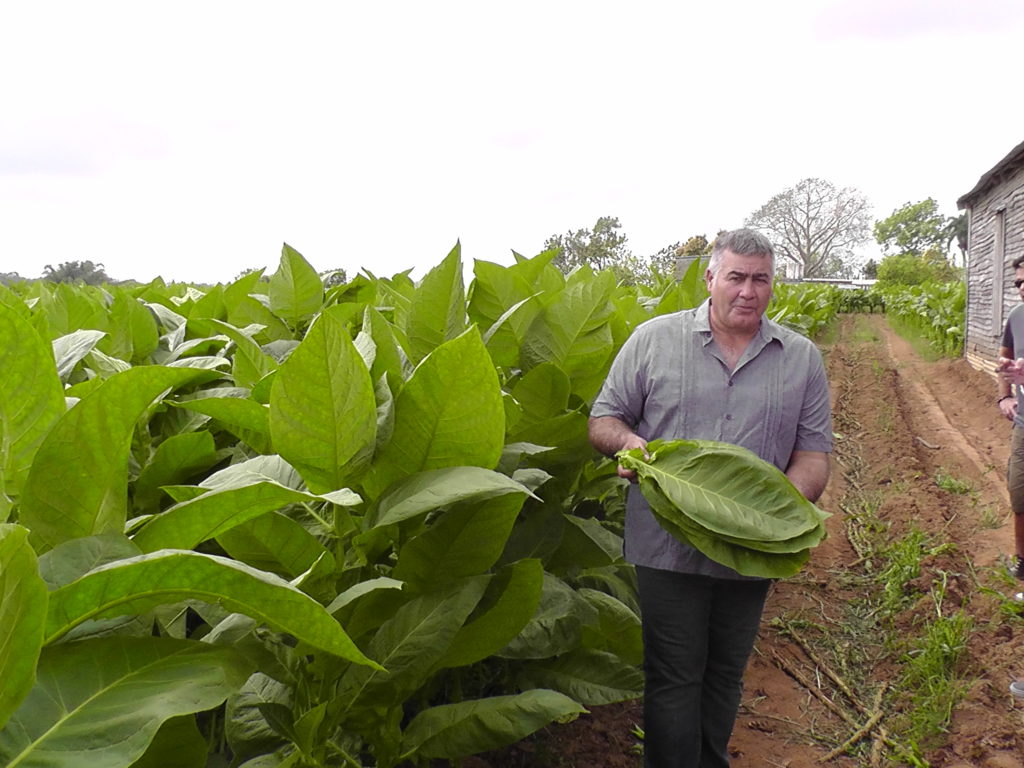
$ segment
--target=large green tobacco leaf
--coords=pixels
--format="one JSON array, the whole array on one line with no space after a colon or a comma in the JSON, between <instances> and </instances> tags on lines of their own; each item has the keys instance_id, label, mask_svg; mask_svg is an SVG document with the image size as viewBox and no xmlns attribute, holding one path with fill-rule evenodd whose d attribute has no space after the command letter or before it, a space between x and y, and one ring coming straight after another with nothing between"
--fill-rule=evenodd
<instances>
[{"instance_id":1,"label":"large green tobacco leaf","mask_svg":"<svg viewBox=\"0 0 1024 768\"><path fill-rule=\"evenodd\" d=\"M225 558L185 551L167 550L101 566L73 582L51 593L45 635L46 643L52 643L82 621L144 612L156 606L191 599L222 605L227 610L245 614L312 646L357 663L380 668L359 651L341 627L320 604L279 578Z\"/></svg>"},{"instance_id":2,"label":"large green tobacco leaf","mask_svg":"<svg viewBox=\"0 0 1024 768\"><path fill-rule=\"evenodd\" d=\"M284 243L278 269L270 278L269 293L270 308L273 313L294 327L306 322L321 309L323 302L323 284L317 272L299 252Z\"/></svg>"},{"instance_id":3,"label":"large green tobacco leaf","mask_svg":"<svg viewBox=\"0 0 1024 768\"><path fill-rule=\"evenodd\" d=\"M236 526L218 535L217 541L231 557L261 570L276 573L287 579L296 578L313 566L321 556L327 556L333 564L333 557L320 541L298 522L280 513L272 512Z\"/></svg>"},{"instance_id":4,"label":"large green tobacco leaf","mask_svg":"<svg viewBox=\"0 0 1024 768\"><path fill-rule=\"evenodd\" d=\"M555 659L536 662L527 667L518 678L522 687L531 688L542 687L557 690L588 706L598 706L640 697L643 689L643 677L639 667L624 661L614 654L598 650L576 649Z\"/></svg>"},{"instance_id":5,"label":"large green tobacco leaf","mask_svg":"<svg viewBox=\"0 0 1024 768\"><path fill-rule=\"evenodd\" d=\"M153 518L134 536L133 541L145 552L153 552L162 549L190 549L202 542L216 537L236 526L249 521L266 513L280 509L290 504L308 501L322 501L317 496L288 488L273 482L259 482L243 487L209 492L190 500L179 503Z\"/></svg>"},{"instance_id":6,"label":"large green tobacco leaf","mask_svg":"<svg viewBox=\"0 0 1024 768\"><path fill-rule=\"evenodd\" d=\"M610 298L615 286L614 277L606 271L594 276L584 269L573 274L565 289L533 322L524 340L521 354L523 367L528 369L545 362L554 363L567 373L573 385L573 392L585 401L594 396L602 383L613 351L613 340L609 324L613 309Z\"/></svg>"},{"instance_id":7,"label":"large green tobacco leaf","mask_svg":"<svg viewBox=\"0 0 1024 768\"><path fill-rule=\"evenodd\" d=\"M29 473L21 501L20 520L32 531L31 539L37 550L44 551L64 541L101 532L123 530L127 511L127 477L130 442L136 422L148 407L166 391L207 375L193 370L148 366L131 369L111 377L62 416L39 447Z\"/></svg>"},{"instance_id":8,"label":"large green tobacco leaf","mask_svg":"<svg viewBox=\"0 0 1024 768\"><path fill-rule=\"evenodd\" d=\"M55 369L51 345L42 339L26 318L13 308L0 304L0 383L0 522L8 518L11 501L19 495L39 446L65 410L63 390Z\"/></svg>"},{"instance_id":9,"label":"large green tobacco leaf","mask_svg":"<svg viewBox=\"0 0 1024 768\"><path fill-rule=\"evenodd\" d=\"M181 401L175 405L209 416L221 422L227 429L246 443L257 453L267 454L272 452L269 417L270 409L250 399L234 397L205 397Z\"/></svg>"},{"instance_id":10,"label":"large green tobacco leaf","mask_svg":"<svg viewBox=\"0 0 1024 768\"><path fill-rule=\"evenodd\" d=\"M39 574L36 555L27 542L28 530L16 525L0 524L0 681L0 729L29 691L34 681L36 664L42 645L48 597L46 586Z\"/></svg>"},{"instance_id":11,"label":"large green tobacco leaf","mask_svg":"<svg viewBox=\"0 0 1024 768\"><path fill-rule=\"evenodd\" d=\"M195 475L211 468L220 458L211 434L206 430L199 432L190 432L170 436L159 444L151 459L142 470L134 485L133 504L135 513L155 511L164 496L161 487L183 483Z\"/></svg>"},{"instance_id":12,"label":"large green tobacco leaf","mask_svg":"<svg viewBox=\"0 0 1024 768\"><path fill-rule=\"evenodd\" d=\"M413 538L401 548L392 576L419 589L484 573L497 561L503 550L513 524L525 499L525 494L509 494L478 504L468 504L448 511L435 520L425 532Z\"/></svg>"},{"instance_id":13,"label":"large green tobacco leaf","mask_svg":"<svg viewBox=\"0 0 1024 768\"><path fill-rule=\"evenodd\" d=\"M395 483L379 501L368 521L373 526L389 525L461 502L480 501L508 494L530 494L529 489L506 475L479 467L461 466L418 473Z\"/></svg>"},{"instance_id":14,"label":"large green tobacco leaf","mask_svg":"<svg viewBox=\"0 0 1024 768\"><path fill-rule=\"evenodd\" d=\"M375 498L394 481L420 471L464 465L491 468L497 465L504 443L504 411L501 391L496 372L477 329L473 327L460 336L441 345L422 361L396 399L394 435L372 466L362 486Z\"/></svg>"},{"instance_id":15,"label":"large green tobacco leaf","mask_svg":"<svg viewBox=\"0 0 1024 768\"><path fill-rule=\"evenodd\" d=\"M516 637L535 614L541 598L544 578L542 563L535 558L515 562L499 570L489 584L487 591L472 615L455 637L447 651L438 663L441 668L468 666L496 654Z\"/></svg>"},{"instance_id":16,"label":"large green tobacco leaf","mask_svg":"<svg viewBox=\"0 0 1024 768\"><path fill-rule=\"evenodd\" d=\"M467 580L444 591L421 595L402 606L378 629L368 647L368 653L379 660L384 668L350 667L339 684L339 700L348 702L349 709L369 707L391 707L399 705L425 681L485 592L489 577L482 576Z\"/></svg>"},{"instance_id":17,"label":"large green tobacco leaf","mask_svg":"<svg viewBox=\"0 0 1024 768\"><path fill-rule=\"evenodd\" d=\"M514 268L477 260L474 267L474 284L468 311L472 320L488 331L487 345L496 366L517 367L519 360L520 344L529 326L541 308L539 302L531 299L537 290L527 277Z\"/></svg>"},{"instance_id":18,"label":"large green tobacco leaf","mask_svg":"<svg viewBox=\"0 0 1024 768\"><path fill-rule=\"evenodd\" d=\"M433 707L422 712L413 719L405 730L402 749L405 755L427 759L436 758L452 760L505 746L518 741L556 720L566 722L587 711L575 701L556 691L538 689L511 696L500 696Z\"/></svg>"},{"instance_id":19,"label":"large green tobacco leaf","mask_svg":"<svg viewBox=\"0 0 1024 768\"><path fill-rule=\"evenodd\" d=\"M91 352L105 335L104 331L90 330L78 330L59 337L53 340L52 347L58 375L62 381L66 382L77 364Z\"/></svg>"},{"instance_id":20,"label":"large green tobacco leaf","mask_svg":"<svg viewBox=\"0 0 1024 768\"><path fill-rule=\"evenodd\" d=\"M642 634L640 617L634 610L618 599L605 592L594 589L583 588L578 591L579 596L586 600L597 612L597 624L585 626L582 633L583 647L611 652L628 663L639 666L642 662L643 655Z\"/></svg>"},{"instance_id":21,"label":"large green tobacco leaf","mask_svg":"<svg viewBox=\"0 0 1024 768\"><path fill-rule=\"evenodd\" d=\"M792 576L807 561L809 550L824 537L823 520L828 516L803 497L779 469L742 447L711 441L655 441L647 445L647 459L639 449L620 453L619 460L625 466L636 471L640 479L640 488L662 526L680 540L697 548L709 557L746 575L766 577Z\"/></svg>"},{"instance_id":22,"label":"large green tobacco leaf","mask_svg":"<svg viewBox=\"0 0 1024 768\"><path fill-rule=\"evenodd\" d=\"M574 589L555 576L545 573L539 607L529 622L514 640L501 650L497 655L504 658L527 659L544 659L565 653L577 647L580 643L582 626L596 622L596 613L589 603L578 596Z\"/></svg>"},{"instance_id":23,"label":"large green tobacco leaf","mask_svg":"<svg viewBox=\"0 0 1024 768\"><path fill-rule=\"evenodd\" d=\"M116 358L138 364L145 362L151 353L158 347L159 335L156 322L152 313L127 291L122 290L117 293L110 308L110 329L108 335L100 344L100 348L106 353Z\"/></svg>"},{"instance_id":24,"label":"large green tobacco leaf","mask_svg":"<svg viewBox=\"0 0 1024 768\"><path fill-rule=\"evenodd\" d=\"M253 336L264 328L260 325L252 325L240 330L227 322L211 321L216 328L235 343L235 349L232 358L232 372L235 385L239 387L252 388L261 379L277 367L277 363L264 352Z\"/></svg>"},{"instance_id":25,"label":"large green tobacco leaf","mask_svg":"<svg viewBox=\"0 0 1024 768\"><path fill-rule=\"evenodd\" d=\"M40 658L37 683L0 735L0 763L9 768L119 768L131 765L143 755L160 726L171 718L216 707L245 681L251 671L246 661L229 647L152 637L126 638L112 637L61 645L45 650Z\"/></svg>"},{"instance_id":26,"label":"large green tobacco leaf","mask_svg":"<svg viewBox=\"0 0 1024 768\"><path fill-rule=\"evenodd\" d=\"M466 327L466 307L460 245L456 245L442 262L430 270L418 285L411 302L405 328L409 346L409 355L416 364L441 344L462 335Z\"/></svg>"},{"instance_id":27,"label":"large green tobacco leaf","mask_svg":"<svg viewBox=\"0 0 1024 768\"><path fill-rule=\"evenodd\" d=\"M301 473L311 489L316 492L332 491L344 487L349 478L361 472L369 461L375 444L377 415L373 384L366 366L354 345L345 324L337 317L340 308L330 308L323 313L300 344L276 373L270 400L270 428L274 446L278 453Z\"/></svg>"},{"instance_id":28,"label":"large green tobacco leaf","mask_svg":"<svg viewBox=\"0 0 1024 768\"><path fill-rule=\"evenodd\" d=\"M209 747L205 738L197 726L195 715L189 714L171 718L163 723L155 735L144 755L132 764L132 768L202 768L206 766Z\"/></svg>"}]
</instances>

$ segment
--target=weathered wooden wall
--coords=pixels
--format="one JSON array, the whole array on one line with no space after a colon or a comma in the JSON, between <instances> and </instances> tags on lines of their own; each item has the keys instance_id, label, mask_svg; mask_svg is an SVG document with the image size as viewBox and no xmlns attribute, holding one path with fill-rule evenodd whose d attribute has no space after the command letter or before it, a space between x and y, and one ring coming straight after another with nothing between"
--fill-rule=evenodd
<instances>
[{"instance_id":1,"label":"weathered wooden wall","mask_svg":"<svg viewBox=\"0 0 1024 768\"><path fill-rule=\"evenodd\" d=\"M975 201L968 209L969 223L967 281L967 313L965 343L965 357L976 368L990 371L997 357L1004 325L1009 311L1020 302L1018 291L1013 287L1014 271L1010 263L1016 258L1024 256L1024 169L1021 169Z\"/></svg>"}]
</instances>

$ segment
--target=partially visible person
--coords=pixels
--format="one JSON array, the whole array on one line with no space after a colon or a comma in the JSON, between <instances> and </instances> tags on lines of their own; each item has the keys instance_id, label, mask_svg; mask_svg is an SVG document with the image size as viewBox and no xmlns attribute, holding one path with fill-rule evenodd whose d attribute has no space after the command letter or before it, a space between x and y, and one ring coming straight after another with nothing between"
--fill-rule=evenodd
<instances>
[{"instance_id":1,"label":"partially visible person","mask_svg":"<svg viewBox=\"0 0 1024 768\"><path fill-rule=\"evenodd\" d=\"M832 438L829 392L821 355L811 341L765 317L773 285L774 253L771 243L757 232L740 228L717 238L705 277L711 297L699 307L656 318L639 326L621 349L592 408L589 429L592 446L609 457L622 449L644 448L651 439L708 439L743 446L784 471L798 490L812 502L818 499L827 482ZM626 502L625 557L636 566L644 638L644 751L646 768L723 768L729 765L728 746L741 697L743 676L758 630L770 580L746 577L676 540L658 524L637 485L632 485ZM634 479L633 473L620 467L619 474Z\"/></svg>"},{"instance_id":2,"label":"partially visible person","mask_svg":"<svg viewBox=\"0 0 1024 768\"><path fill-rule=\"evenodd\" d=\"M1024 411L1020 407L1023 389L1020 384L1024 377L1016 361L1024 358L1024 304L1019 304L1010 311L1004 328L1000 350L997 404L1003 416L1012 422L1010 456L1008 466L1007 480L1012 510L1014 514L1014 552L1008 565L1012 575L1019 581L1024 582ZM1012 261L1015 272L1014 284L1020 297L1024 300L1024 256ZM1024 593L1017 593L1018 600L1024 600ZM1016 394L1012 391L1016 386Z\"/></svg>"}]
</instances>

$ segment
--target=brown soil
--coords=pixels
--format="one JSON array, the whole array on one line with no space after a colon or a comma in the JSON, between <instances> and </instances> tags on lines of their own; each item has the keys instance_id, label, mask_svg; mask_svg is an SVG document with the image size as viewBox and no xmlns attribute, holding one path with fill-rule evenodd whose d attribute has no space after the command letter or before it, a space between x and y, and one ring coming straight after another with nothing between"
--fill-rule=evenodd
<instances>
[{"instance_id":1,"label":"brown soil","mask_svg":"<svg viewBox=\"0 0 1024 768\"><path fill-rule=\"evenodd\" d=\"M819 505L831 513L828 538L815 552L806 571L774 586L746 679L744 700L731 744L733 768L809 768L823 763L841 767L910 765L880 738L907 713L907 691L898 691L892 644L902 639L910 651L926 622L963 610L974 619L974 631L956 669L970 687L955 709L948 730L921 747L932 768L1024 768L1024 706L1015 708L1007 685L1024 671L1021 647L1024 623L1004 596L1016 589L999 564L1002 554L1012 551L1013 536L1004 476L1011 428L996 408L994 379L961 360L926 362L876 314L842 317L836 341L825 347L838 438L831 483ZM553 726L508 749L464 760L464 768L562 767L589 768L637 768L641 763L632 729L643 724L639 701L600 707L570 724ZM880 579L860 521L867 504L884 524L883 542L896 542L915 529L924 532L928 548L954 544L922 560L921 575L905 587L911 603L874 636L859 637L847 646L852 605L863 604L866 583ZM837 750L880 710L880 721L841 755ZM966 493L939 487L939 478L954 478L970 488ZM829 676L830 671L849 687L849 696Z\"/></svg>"}]
</instances>

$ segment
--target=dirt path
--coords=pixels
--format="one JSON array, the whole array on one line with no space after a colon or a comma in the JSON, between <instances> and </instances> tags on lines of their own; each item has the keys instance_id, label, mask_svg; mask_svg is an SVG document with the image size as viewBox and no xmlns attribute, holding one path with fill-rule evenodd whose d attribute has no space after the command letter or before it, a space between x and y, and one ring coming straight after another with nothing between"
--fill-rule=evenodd
<instances>
[{"instance_id":1,"label":"dirt path","mask_svg":"<svg viewBox=\"0 0 1024 768\"><path fill-rule=\"evenodd\" d=\"M1000 555L1012 551L1012 530L1004 479L1010 428L995 406L995 380L960 361L925 362L878 315L844 317L837 341L826 350L838 438L832 483L820 506L831 512L829 540L815 552L810 569L798 578L776 585L747 680L746 703L734 736L735 768L809 768L830 753L821 742L841 744L876 711L875 695L893 672L883 660L872 668L871 657L885 659L885 646L863 636L854 648L823 648L822 641L846 642L868 579L881 579L857 544L864 525L885 525L884 539L894 543L914 530L922 532L929 548L954 543L956 548L923 560L921 576L907 587L923 602L893 620L894 637L914 638L938 612L947 617L961 608L974 619L975 631L959 662L962 676L974 682L955 712L948 740L922 750L933 768L1024 768L1023 722L1006 689L1011 680L1024 672L1020 640L1024 626L1019 618L1008 618L1000 610L1002 594L1013 591L999 570ZM838 766L902 765L877 740L877 727L852 754L830 758L828 764ZM828 676L828 670L847 683L863 711ZM941 605L929 596L942 578ZM875 738L878 753L872 758L869 747Z\"/></svg>"},{"instance_id":2,"label":"dirt path","mask_svg":"<svg viewBox=\"0 0 1024 768\"><path fill-rule=\"evenodd\" d=\"M1009 697L1008 682L1024 675L1024 621L1006 596L1016 590L999 565L1001 554L1012 551L1012 527L1004 481L1010 427L995 407L996 381L961 360L926 362L876 314L842 317L835 341L824 347L832 390L837 444L830 487L819 505L831 513L828 536L802 574L774 585L747 677L743 704L732 742L733 768L809 768L823 764L845 768L927 764L935 768L1024 768L1024 708ZM911 650L929 623L961 612L974 623L969 643L960 651L956 669L971 686L955 709L948 734L920 747L926 763L893 756L902 745L882 739L914 710L913 691L899 688L902 665L892 660ZM636 741L630 730L642 721L639 701L601 708L570 725L554 727L487 762L474 762L474 768L534 767L637 768L642 760L629 752ZM917 535L928 554L920 562L920 574L898 586L891 598L903 607L883 622L865 598L882 579L880 550ZM846 751L837 750L878 712L881 720Z\"/></svg>"}]
</instances>

